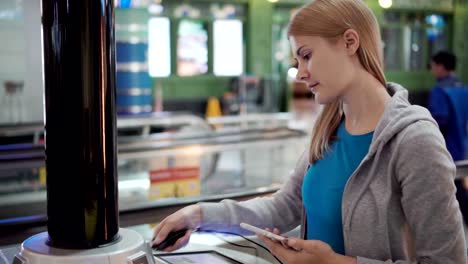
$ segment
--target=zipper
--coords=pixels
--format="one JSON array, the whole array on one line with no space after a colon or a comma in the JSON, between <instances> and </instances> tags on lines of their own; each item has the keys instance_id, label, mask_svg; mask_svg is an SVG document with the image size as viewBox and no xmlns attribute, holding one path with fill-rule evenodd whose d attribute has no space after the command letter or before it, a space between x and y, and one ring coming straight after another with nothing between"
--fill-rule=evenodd
<instances>
[{"instance_id":1,"label":"zipper","mask_svg":"<svg viewBox=\"0 0 468 264\"><path fill-rule=\"evenodd\" d=\"M350 181L352 180L362 167L364 163L368 161L370 158L369 152L363 159L359 165L356 169L348 179L345 185L345 187L343 193L342 204L347 191L348 186ZM351 216L347 217L343 217L345 212L342 211L343 231L349 231L350 229L350 221L346 220ZM344 241L346 242L347 240L347 232L343 232ZM349 215L351 214L351 210L348 214Z\"/></svg>"}]
</instances>

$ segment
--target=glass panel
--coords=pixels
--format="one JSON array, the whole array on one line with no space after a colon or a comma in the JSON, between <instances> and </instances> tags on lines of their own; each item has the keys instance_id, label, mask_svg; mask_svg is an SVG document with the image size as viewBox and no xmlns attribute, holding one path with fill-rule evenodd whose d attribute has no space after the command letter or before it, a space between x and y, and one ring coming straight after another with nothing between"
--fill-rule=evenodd
<instances>
[{"instance_id":1,"label":"glass panel","mask_svg":"<svg viewBox=\"0 0 468 264\"><path fill-rule=\"evenodd\" d=\"M296 63L292 59L290 55L292 51L289 42L287 34L287 25L273 25L273 62L275 66L274 68L279 72L283 72L291 67L291 62Z\"/></svg>"},{"instance_id":2,"label":"glass panel","mask_svg":"<svg viewBox=\"0 0 468 264\"><path fill-rule=\"evenodd\" d=\"M407 0L393 0L393 4L392 7L394 8L409 9L420 9L418 10L427 9L433 9L431 10L438 9L442 9L447 10L449 11L453 9L453 0L419 0L415 1L415 0L411 1Z\"/></svg>"},{"instance_id":3,"label":"glass panel","mask_svg":"<svg viewBox=\"0 0 468 264\"><path fill-rule=\"evenodd\" d=\"M177 74L180 76L192 76L207 73L208 69L208 63L207 31L205 26L202 22L189 20L181 20L179 26L178 31L177 54Z\"/></svg>"},{"instance_id":4,"label":"glass panel","mask_svg":"<svg viewBox=\"0 0 468 264\"><path fill-rule=\"evenodd\" d=\"M388 23L396 23L400 22L400 17L401 19L400 13L393 11L385 11L383 15L384 15L384 21Z\"/></svg>"},{"instance_id":5,"label":"glass panel","mask_svg":"<svg viewBox=\"0 0 468 264\"><path fill-rule=\"evenodd\" d=\"M383 41L384 49L384 58L385 66L386 70L396 70L401 69L401 58L400 54L401 40L401 28L384 28L382 32Z\"/></svg>"},{"instance_id":6,"label":"glass panel","mask_svg":"<svg viewBox=\"0 0 468 264\"><path fill-rule=\"evenodd\" d=\"M147 9L149 13L156 15L169 16L180 18L191 18L196 19L201 17L206 18L216 18L220 19L231 18L239 18L245 16L246 10L246 6L241 4L225 3L208 3L189 1L172 1L150 0L114 0L115 6L120 9L139 9L143 10Z\"/></svg>"},{"instance_id":7,"label":"glass panel","mask_svg":"<svg viewBox=\"0 0 468 264\"><path fill-rule=\"evenodd\" d=\"M170 53L170 33L169 18L159 17L157 18L151 18L149 22L149 47L148 54L149 68L149 72L150 76L155 77L160 77L169 76L171 68Z\"/></svg>"},{"instance_id":8,"label":"glass panel","mask_svg":"<svg viewBox=\"0 0 468 264\"><path fill-rule=\"evenodd\" d=\"M428 40L428 51L429 57L439 51L443 50L447 50L449 41L448 40L448 29L446 26L446 18L439 15L434 14L428 15L425 19L428 26L426 32L426 36Z\"/></svg>"},{"instance_id":9,"label":"glass panel","mask_svg":"<svg viewBox=\"0 0 468 264\"><path fill-rule=\"evenodd\" d=\"M428 52L431 56L432 55L439 51L448 49L448 31L444 30L437 33L436 36L430 36L434 34L432 33L427 32L427 36L429 41ZM428 31L430 30L429 28Z\"/></svg>"},{"instance_id":10,"label":"glass panel","mask_svg":"<svg viewBox=\"0 0 468 264\"><path fill-rule=\"evenodd\" d=\"M147 7L150 3L152 1L148 0L115 0L114 4L116 7L123 8L142 8Z\"/></svg>"},{"instance_id":11,"label":"glass panel","mask_svg":"<svg viewBox=\"0 0 468 264\"><path fill-rule=\"evenodd\" d=\"M0 123L9 123L18 122L18 109L16 108L18 96L22 94L22 85L18 85L24 81L26 64L25 66L25 53L26 49L24 41L25 26L24 23L22 6L16 1L10 0L0 2L0 39L9 41L2 41L2 45L0 45L0 107ZM13 83L19 83L14 86Z\"/></svg>"},{"instance_id":12,"label":"glass panel","mask_svg":"<svg viewBox=\"0 0 468 264\"><path fill-rule=\"evenodd\" d=\"M204 18L215 18L219 19L236 18L240 18L245 16L245 11L246 9L244 5L235 4L229 3L214 3L210 4L201 2L199 3L192 1L189 3L184 3L182 4L178 1L163 1L162 5L164 8L163 13L174 17L181 18L191 18L195 19L203 17Z\"/></svg>"},{"instance_id":13,"label":"glass panel","mask_svg":"<svg viewBox=\"0 0 468 264\"><path fill-rule=\"evenodd\" d=\"M411 43L409 49L410 47L410 70L421 70L425 68L424 62L423 49L424 33L425 33L424 29L420 29L414 28L411 31Z\"/></svg>"},{"instance_id":14,"label":"glass panel","mask_svg":"<svg viewBox=\"0 0 468 264\"><path fill-rule=\"evenodd\" d=\"M408 25L416 26L420 26L424 25L424 18L422 14L416 13L410 13L405 16L405 23Z\"/></svg>"},{"instance_id":15,"label":"glass panel","mask_svg":"<svg viewBox=\"0 0 468 264\"><path fill-rule=\"evenodd\" d=\"M216 20L213 25L214 49L214 74L220 76L235 76L243 73L244 56L243 51L243 37L242 22L238 20Z\"/></svg>"},{"instance_id":16,"label":"glass panel","mask_svg":"<svg viewBox=\"0 0 468 264\"><path fill-rule=\"evenodd\" d=\"M115 33L116 41L133 42L148 42L148 23L150 16L146 10L142 9L127 9L115 8Z\"/></svg>"},{"instance_id":17,"label":"glass panel","mask_svg":"<svg viewBox=\"0 0 468 264\"><path fill-rule=\"evenodd\" d=\"M42 122L43 105L42 104L42 76L41 69L42 65L41 42L40 1L8 0L0 0L0 39L4 40L0 46L0 124L17 124L27 122Z\"/></svg>"},{"instance_id":18,"label":"glass panel","mask_svg":"<svg viewBox=\"0 0 468 264\"><path fill-rule=\"evenodd\" d=\"M211 4L209 10L212 17L221 19L224 18L239 18L244 16L245 14L245 10L244 6L228 3L229 4L213 3L215 4Z\"/></svg>"}]
</instances>

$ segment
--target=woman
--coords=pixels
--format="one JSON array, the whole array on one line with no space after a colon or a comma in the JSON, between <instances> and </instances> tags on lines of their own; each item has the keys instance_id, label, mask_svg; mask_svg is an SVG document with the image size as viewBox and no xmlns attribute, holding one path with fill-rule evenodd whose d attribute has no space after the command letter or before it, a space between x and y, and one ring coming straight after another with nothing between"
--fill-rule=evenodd
<instances>
[{"instance_id":1,"label":"woman","mask_svg":"<svg viewBox=\"0 0 468 264\"><path fill-rule=\"evenodd\" d=\"M436 124L426 109L408 104L406 90L399 85L386 83L383 71L381 40L376 18L361 0L317 0L298 11L289 26L289 38L299 67L297 79L307 82L318 103L325 105L315 125L309 149L304 152L290 178L274 196L241 202L226 200L219 203L202 203L187 207L166 218L155 230L156 245L172 230L204 228L223 230L238 230L239 223L244 222L267 228L278 228L287 232L301 223L301 239L289 239L289 246L303 250L296 251L262 237L273 253L286 263L376 263L466 263L466 250L462 221L455 195L454 179L455 167ZM188 243L190 232L186 233L168 252Z\"/></svg>"}]
</instances>

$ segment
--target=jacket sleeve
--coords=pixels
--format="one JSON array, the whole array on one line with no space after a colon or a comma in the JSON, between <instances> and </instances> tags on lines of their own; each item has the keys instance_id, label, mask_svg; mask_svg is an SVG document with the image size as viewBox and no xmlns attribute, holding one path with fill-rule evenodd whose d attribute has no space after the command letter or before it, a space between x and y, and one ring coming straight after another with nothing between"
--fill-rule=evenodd
<instances>
[{"instance_id":1,"label":"jacket sleeve","mask_svg":"<svg viewBox=\"0 0 468 264\"><path fill-rule=\"evenodd\" d=\"M467 263L467 254L462 219L458 203L455 196L456 189L454 183L456 168L451 157L446 148L441 134L434 124L428 121L420 121L403 131L400 149L396 162L396 176L401 188L401 204L410 229L410 235L413 240L415 259L411 260L395 260L379 261L358 257L357 264L404 264L415 263L452 264Z\"/></svg>"},{"instance_id":2,"label":"jacket sleeve","mask_svg":"<svg viewBox=\"0 0 468 264\"><path fill-rule=\"evenodd\" d=\"M249 232L239 228L239 224L242 222L248 223L261 228L278 228L282 232L286 232L296 227L300 224L302 213L302 193L301 193L303 178L308 166L308 151L304 151L287 181L275 194L269 197L260 197L240 202L227 199L217 203L200 203L202 210L202 224L201 229L213 229L219 231L235 231L239 233L248 234Z\"/></svg>"}]
</instances>

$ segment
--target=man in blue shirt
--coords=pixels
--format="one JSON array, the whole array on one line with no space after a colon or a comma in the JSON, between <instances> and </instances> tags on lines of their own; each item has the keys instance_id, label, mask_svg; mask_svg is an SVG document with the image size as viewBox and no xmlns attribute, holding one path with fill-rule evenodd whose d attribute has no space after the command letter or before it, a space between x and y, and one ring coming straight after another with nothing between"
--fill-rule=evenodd
<instances>
[{"instance_id":1,"label":"man in blue shirt","mask_svg":"<svg viewBox=\"0 0 468 264\"><path fill-rule=\"evenodd\" d=\"M430 99L428 107L432 115L437 122L444 137L446 142L447 148L455 161L464 159L465 153L464 154L466 137L466 124L458 124L461 122L457 118L457 111L463 111L464 106L462 105L465 100L461 98L454 100L453 96L458 97L461 92L451 93L463 86L461 82L457 77L454 72L456 68L456 56L449 52L441 51L434 55L431 60L431 71L437 82L430 95ZM463 180L457 179L455 182L457 189L456 195L465 223L468 223L468 193Z\"/></svg>"},{"instance_id":2,"label":"man in blue shirt","mask_svg":"<svg viewBox=\"0 0 468 264\"><path fill-rule=\"evenodd\" d=\"M463 142L456 142L450 143L457 137L455 134L457 129L451 126L456 126L451 115L451 104L446 89L457 87L462 87L462 83L455 74L456 64L456 58L454 54L446 51L440 51L433 56L430 63L431 71L436 80L436 86L431 90L430 99L428 107L432 115L438 124L447 144L447 147L454 160L462 160L464 155L457 149L463 146Z\"/></svg>"}]
</instances>

